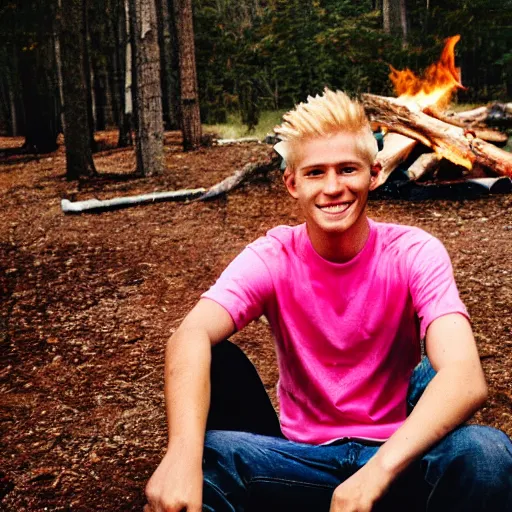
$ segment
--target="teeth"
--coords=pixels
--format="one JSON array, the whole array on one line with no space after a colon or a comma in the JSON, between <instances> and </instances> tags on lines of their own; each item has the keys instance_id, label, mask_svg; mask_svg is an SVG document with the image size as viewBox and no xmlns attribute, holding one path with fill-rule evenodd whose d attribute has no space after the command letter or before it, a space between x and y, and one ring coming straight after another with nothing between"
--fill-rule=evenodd
<instances>
[{"instance_id":1,"label":"teeth","mask_svg":"<svg viewBox=\"0 0 512 512\"><path fill-rule=\"evenodd\" d=\"M346 210L350 205L350 203L346 203L342 204L334 205L330 206L326 206L320 207L323 211L326 211L332 213L340 213Z\"/></svg>"}]
</instances>

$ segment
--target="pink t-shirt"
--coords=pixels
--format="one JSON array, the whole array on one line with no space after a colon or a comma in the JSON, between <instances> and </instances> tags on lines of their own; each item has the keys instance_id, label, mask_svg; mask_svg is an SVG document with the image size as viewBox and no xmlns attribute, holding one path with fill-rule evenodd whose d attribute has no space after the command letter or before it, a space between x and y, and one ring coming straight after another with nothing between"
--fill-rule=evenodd
<instances>
[{"instance_id":1,"label":"pink t-shirt","mask_svg":"<svg viewBox=\"0 0 512 512\"><path fill-rule=\"evenodd\" d=\"M370 221L370 234L365 246L354 258L345 263L333 263L322 258L312 247L305 225L276 227L246 247L229 265L214 285L203 296L220 304L229 312L238 330L263 314L267 317L275 339L280 373L278 393L282 431L289 440L321 445L344 437L387 440L406 419L406 395L411 372L420 359L420 343L430 323L438 317L451 313L468 314L458 295L449 256L440 241L419 228Z\"/></svg>"}]
</instances>

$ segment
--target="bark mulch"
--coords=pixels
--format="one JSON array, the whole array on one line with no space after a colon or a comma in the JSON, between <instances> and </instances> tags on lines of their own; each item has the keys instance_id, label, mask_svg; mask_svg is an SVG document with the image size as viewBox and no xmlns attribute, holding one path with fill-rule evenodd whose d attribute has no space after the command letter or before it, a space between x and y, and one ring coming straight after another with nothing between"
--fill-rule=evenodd
<instances>
[{"instance_id":1,"label":"bark mulch","mask_svg":"<svg viewBox=\"0 0 512 512\"><path fill-rule=\"evenodd\" d=\"M122 179L133 168L135 160L132 149L116 149L114 132L97 134L103 150L95 155L97 170L110 176L81 183L66 183L63 146L54 153L43 156L0 154L0 358L0 405L1 435L0 458L0 509L8 511L79 510L125 511L143 509L145 483L161 459L167 441L163 395L163 355L165 342L203 290L209 287L224 267L245 245L277 224L302 222L293 202L286 194L277 173L247 184L224 199L206 203L161 203L96 214L66 216L61 213L60 199L99 199L189 187L210 186L251 162L268 156L269 146L257 144L209 148L187 154L181 153L177 134L166 133L166 174L154 178ZM378 220L416 225L441 238L450 253L460 293L469 310L490 390L490 398L475 420L512 434L512 256L512 196L492 196L472 201L371 201L369 215ZM255 322L234 337L255 363L274 401L277 376L274 351L267 324ZM0 139L0 149L21 146L22 139Z\"/></svg>"}]
</instances>

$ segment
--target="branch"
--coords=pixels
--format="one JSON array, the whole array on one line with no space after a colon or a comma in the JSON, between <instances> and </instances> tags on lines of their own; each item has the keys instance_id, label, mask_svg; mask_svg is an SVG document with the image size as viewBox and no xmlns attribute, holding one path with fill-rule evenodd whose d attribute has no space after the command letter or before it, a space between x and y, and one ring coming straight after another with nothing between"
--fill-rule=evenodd
<instances>
[{"instance_id":1,"label":"branch","mask_svg":"<svg viewBox=\"0 0 512 512\"><path fill-rule=\"evenodd\" d=\"M122 197L105 200L92 199L83 201L72 202L66 199L62 199L61 206L64 213L74 213L91 212L96 213L103 211L117 209L141 204L165 201L181 201L196 198L205 192L204 188L189 189L166 192L157 192L135 196Z\"/></svg>"},{"instance_id":2,"label":"branch","mask_svg":"<svg viewBox=\"0 0 512 512\"><path fill-rule=\"evenodd\" d=\"M270 161L264 162L251 163L244 166L241 170L237 170L235 173L218 183L209 188L203 195L199 197L196 201L204 201L214 199L233 190L249 179L258 174L265 175L272 170L277 169L281 158L277 155L273 155Z\"/></svg>"}]
</instances>

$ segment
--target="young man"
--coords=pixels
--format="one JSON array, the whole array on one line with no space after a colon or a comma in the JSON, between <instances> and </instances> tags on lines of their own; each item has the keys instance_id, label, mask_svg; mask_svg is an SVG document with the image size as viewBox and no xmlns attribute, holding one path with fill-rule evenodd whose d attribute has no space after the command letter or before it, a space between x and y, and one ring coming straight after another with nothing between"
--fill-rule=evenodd
<instances>
[{"instance_id":1,"label":"young man","mask_svg":"<svg viewBox=\"0 0 512 512\"><path fill-rule=\"evenodd\" d=\"M459 299L448 255L440 242L418 228L372 222L366 215L368 192L373 188L379 169L373 165L378 150L362 107L341 92L327 91L290 111L276 130L285 141L279 144L288 164L283 178L288 192L299 202L306 224L278 227L247 247L232 263L188 315L168 343L166 355L166 394L169 430L168 452L147 485L148 510L172 512L271 510L344 512L377 510L480 511L512 511L512 446L506 434L487 427L460 426L486 399L487 389L465 307ZM261 435L265 429L238 428L206 431L209 405L211 348L261 315L267 316L275 338L279 364L280 433ZM419 376L409 389L409 380L420 359L422 338L433 369ZM418 403L407 416L408 387L411 400ZM224 374L237 370L233 366L224 367Z\"/></svg>"}]
</instances>

